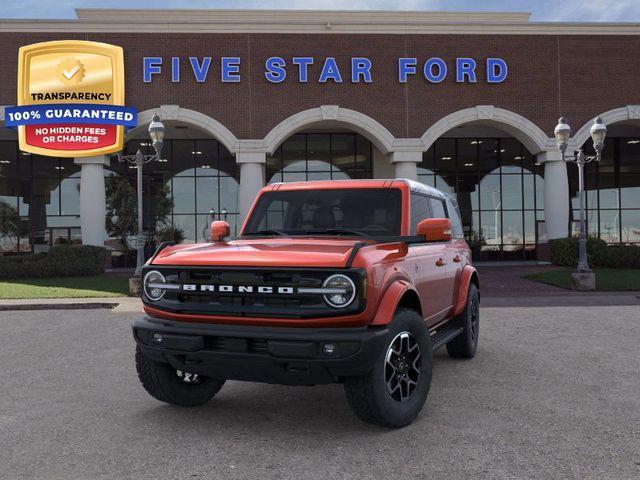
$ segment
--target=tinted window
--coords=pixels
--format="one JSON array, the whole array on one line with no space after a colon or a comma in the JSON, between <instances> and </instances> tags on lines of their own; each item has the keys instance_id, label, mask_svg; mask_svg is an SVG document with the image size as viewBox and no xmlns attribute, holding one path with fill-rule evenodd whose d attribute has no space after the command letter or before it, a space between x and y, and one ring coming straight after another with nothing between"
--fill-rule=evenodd
<instances>
[{"instance_id":1,"label":"tinted window","mask_svg":"<svg viewBox=\"0 0 640 480\"><path fill-rule=\"evenodd\" d=\"M457 206L457 202L449 200L447 202L447 209L452 225L452 234L453 238L463 238L464 236L460 214Z\"/></svg>"},{"instance_id":2,"label":"tinted window","mask_svg":"<svg viewBox=\"0 0 640 480\"><path fill-rule=\"evenodd\" d=\"M417 229L417 224L424 219L431 217L431 214L429 204L429 199L427 196L418 194L412 192L410 198L410 213L411 217L410 228L410 234L415 234Z\"/></svg>"},{"instance_id":3,"label":"tinted window","mask_svg":"<svg viewBox=\"0 0 640 480\"><path fill-rule=\"evenodd\" d=\"M434 198L430 198L433 218L448 218L446 212L443 200Z\"/></svg>"},{"instance_id":4,"label":"tinted window","mask_svg":"<svg viewBox=\"0 0 640 480\"><path fill-rule=\"evenodd\" d=\"M376 189L341 189L267 192L261 196L248 222L245 234L253 234L268 230L277 230L292 235L302 235L310 233L321 233L328 230L342 229L355 230L373 236L400 235L402 199L400 189Z\"/></svg>"}]
</instances>

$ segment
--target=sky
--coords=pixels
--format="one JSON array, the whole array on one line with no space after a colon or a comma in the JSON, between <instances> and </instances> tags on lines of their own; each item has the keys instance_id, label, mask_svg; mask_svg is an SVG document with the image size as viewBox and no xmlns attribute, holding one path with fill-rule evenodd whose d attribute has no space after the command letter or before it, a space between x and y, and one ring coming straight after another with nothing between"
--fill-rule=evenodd
<instances>
[{"instance_id":1,"label":"sky","mask_svg":"<svg viewBox=\"0 0 640 480\"><path fill-rule=\"evenodd\" d=\"M321 2L316 0L129 0L20 0L3 2L0 18L75 18L74 8L223 8L270 9L401 10L443 11L511 11L532 13L531 21L596 22L640 22L640 0L449 0L325 0Z\"/></svg>"}]
</instances>

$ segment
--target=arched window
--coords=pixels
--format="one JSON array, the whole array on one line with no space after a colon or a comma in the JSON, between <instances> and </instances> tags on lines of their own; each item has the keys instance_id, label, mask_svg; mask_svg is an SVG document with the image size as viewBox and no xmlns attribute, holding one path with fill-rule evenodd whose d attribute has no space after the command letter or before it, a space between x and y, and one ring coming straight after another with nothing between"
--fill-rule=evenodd
<instances>
[{"instance_id":1,"label":"arched window","mask_svg":"<svg viewBox=\"0 0 640 480\"><path fill-rule=\"evenodd\" d=\"M372 145L368 140L359 134L351 133L299 133L291 136L280 145L273 155L267 157L266 170L267 183L283 182L359 178L372 178Z\"/></svg>"},{"instance_id":2,"label":"arched window","mask_svg":"<svg viewBox=\"0 0 640 480\"><path fill-rule=\"evenodd\" d=\"M640 244L640 135L632 136L638 129L632 125L611 125L605 143L601 161L588 163L585 169L585 185L587 229L589 234L600 238L610 244L623 243ZM579 204L577 167L572 163L567 164L571 205L570 212L573 236L578 234ZM593 151L592 142L590 138L583 147L586 154Z\"/></svg>"},{"instance_id":3,"label":"arched window","mask_svg":"<svg viewBox=\"0 0 640 480\"><path fill-rule=\"evenodd\" d=\"M538 223L544 219L542 167L535 165L535 159L518 140L511 138L439 138L423 156L423 160L418 166L419 181L456 196L460 209L466 238L474 251L475 258L488 259L533 258L538 240Z\"/></svg>"},{"instance_id":4,"label":"arched window","mask_svg":"<svg viewBox=\"0 0 640 480\"><path fill-rule=\"evenodd\" d=\"M185 242L205 242L209 240L208 231L212 220L225 220L229 222L232 234L236 234L239 213L238 206L239 171L235 158L221 143L214 139L176 140L165 140L162 152L162 161L153 161L143 167L144 208L145 228L157 231L168 228L180 229ZM115 159L111 166L116 168L118 176L125 176L135 188L135 165L114 165ZM143 140L133 140L127 143L125 151L132 154L139 148L146 154L152 153L150 144Z\"/></svg>"}]
</instances>

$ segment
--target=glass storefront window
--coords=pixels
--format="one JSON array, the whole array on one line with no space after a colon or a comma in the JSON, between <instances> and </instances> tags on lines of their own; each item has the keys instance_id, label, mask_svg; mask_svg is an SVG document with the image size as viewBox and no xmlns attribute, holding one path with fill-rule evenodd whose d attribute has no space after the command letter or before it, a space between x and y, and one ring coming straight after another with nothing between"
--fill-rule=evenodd
<instances>
[{"instance_id":1,"label":"glass storefront window","mask_svg":"<svg viewBox=\"0 0 640 480\"><path fill-rule=\"evenodd\" d=\"M538 193L536 190L536 175L529 175L525 174L522 179L523 183L522 187L523 199L523 207L528 210L535 209L536 203L536 194ZM544 180L539 179L540 183L542 184ZM542 190L540 193L543 196Z\"/></svg>"},{"instance_id":2,"label":"glass storefront window","mask_svg":"<svg viewBox=\"0 0 640 480\"><path fill-rule=\"evenodd\" d=\"M470 175L459 175L457 179L457 188L456 186L457 198L460 209L469 210L479 210L479 186L478 177L475 173Z\"/></svg>"},{"instance_id":3,"label":"glass storefront window","mask_svg":"<svg viewBox=\"0 0 640 480\"><path fill-rule=\"evenodd\" d=\"M419 180L456 196L460 207L465 235L476 259L489 260L535 258L535 248L544 232L538 232L539 216L543 221L543 190L544 184L543 169L535 164L535 159L518 140L511 138L440 138L423 156L423 160L418 166Z\"/></svg>"},{"instance_id":4,"label":"glass storefront window","mask_svg":"<svg viewBox=\"0 0 640 480\"><path fill-rule=\"evenodd\" d=\"M621 213L621 221L620 219L622 234L621 242L628 243L640 243L640 209L636 210L623 210Z\"/></svg>"},{"instance_id":5,"label":"glass storefront window","mask_svg":"<svg viewBox=\"0 0 640 480\"><path fill-rule=\"evenodd\" d=\"M171 159L171 168L173 172L176 172L174 176L194 176L195 172L195 168L194 157L197 153L195 142L190 140L173 140L172 145L173 149ZM163 150L163 158L166 154Z\"/></svg>"},{"instance_id":6,"label":"glass storefront window","mask_svg":"<svg viewBox=\"0 0 640 480\"><path fill-rule=\"evenodd\" d=\"M217 212L221 209L218 203L218 178L214 177L201 177L196 179L196 213L207 214L211 211ZM176 208L176 204L174 202L174 212L179 213L186 213ZM174 187L178 181L181 181L185 179L174 179Z\"/></svg>"},{"instance_id":7,"label":"glass storefront window","mask_svg":"<svg viewBox=\"0 0 640 480\"><path fill-rule=\"evenodd\" d=\"M291 136L272 155L267 157L266 170L267 183L301 181L359 178L372 178L372 147L370 142L360 135L353 133L302 133Z\"/></svg>"},{"instance_id":8,"label":"glass storefront window","mask_svg":"<svg viewBox=\"0 0 640 480\"><path fill-rule=\"evenodd\" d=\"M457 172L461 174L472 174L478 172L478 154L479 146L476 139L462 139L458 141L451 139L441 139L436 142L436 151L442 152L436 160L436 168L440 174L445 174L450 173L454 174ZM448 154L449 149L454 149L454 154ZM456 142L448 146L449 142Z\"/></svg>"},{"instance_id":9,"label":"glass storefront window","mask_svg":"<svg viewBox=\"0 0 640 480\"><path fill-rule=\"evenodd\" d=\"M224 146L214 139L176 140L169 139L164 142L161 161L154 161L146 164L143 170L144 220L145 231L151 231L152 240L159 241L157 235L168 235L171 229L181 230L186 242L207 242L211 220L225 220L229 222L233 236L237 232L239 170L234 157ZM113 180L126 179L134 195L136 180L136 170L112 160L110 169L105 171L105 176ZM152 148L146 140L132 140L125 145L125 152L134 153L139 148L146 154L152 153ZM121 250L120 239L111 237L106 244L115 250ZM135 257L126 260L128 266L135 264ZM129 247L135 247L130 240Z\"/></svg>"},{"instance_id":10,"label":"glass storefront window","mask_svg":"<svg viewBox=\"0 0 640 480\"><path fill-rule=\"evenodd\" d=\"M189 177L182 177L176 176L172 181L173 207L173 213L178 214L191 213L195 212L195 178Z\"/></svg>"},{"instance_id":11,"label":"glass storefront window","mask_svg":"<svg viewBox=\"0 0 640 480\"><path fill-rule=\"evenodd\" d=\"M10 141L0 141L0 179L5 178L12 178L17 176L18 172L18 158L19 156L16 142Z\"/></svg>"},{"instance_id":12,"label":"glass storefront window","mask_svg":"<svg viewBox=\"0 0 640 480\"><path fill-rule=\"evenodd\" d=\"M61 208L60 215L80 215L80 176L78 172L77 174L74 174L74 178L65 178L60 183L60 201Z\"/></svg>"},{"instance_id":13,"label":"glass storefront window","mask_svg":"<svg viewBox=\"0 0 640 480\"><path fill-rule=\"evenodd\" d=\"M510 250L512 251L521 249L524 243L523 220L523 211L503 211L502 214L503 242L505 250Z\"/></svg>"},{"instance_id":14,"label":"glass storefront window","mask_svg":"<svg viewBox=\"0 0 640 480\"><path fill-rule=\"evenodd\" d=\"M498 210L502 207L500 174L484 176L480 181L480 205L483 210Z\"/></svg>"},{"instance_id":15,"label":"glass storefront window","mask_svg":"<svg viewBox=\"0 0 640 480\"><path fill-rule=\"evenodd\" d=\"M603 210L601 209L599 213L599 223L600 237L608 243L620 243L620 214L619 210Z\"/></svg>"},{"instance_id":16,"label":"glass storefront window","mask_svg":"<svg viewBox=\"0 0 640 480\"><path fill-rule=\"evenodd\" d=\"M332 136L329 134L306 134L307 142L306 150L307 168L308 171L315 171L326 172L331 170L332 164L331 159L332 155L331 146L331 140Z\"/></svg>"},{"instance_id":17,"label":"glass storefront window","mask_svg":"<svg viewBox=\"0 0 640 480\"><path fill-rule=\"evenodd\" d=\"M620 173L620 184L621 208L640 208L640 174L628 173ZM640 156L638 159L638 163L640 163Z\"/></svg>"},{"instance_id":18,"label":"glass storefront window","mask_svg":"<svg viewBox=\"0 0 640 480\"><path fill-rule=\"evenodd\" d=\"M434 146L435 154L435 170L437 174L442 176L451 175L455 175L457 171L456 160L456 139L443 138L436 141ZM460 145L461 155L470 154L466 159L465 163L471 164L475 162L477 157L477 147L472 143L476 140L468 139L463 139Z\"/></svg>"},{"instance_id":19,"label":"glass storefront window","mask_svg":"<svg viewBox=\"0 0 640 480\"><path fill-rule=\"evenodd\" d=\"M523 206L523 200L522 177L521 175L515 175L511 174L507 175L502 174L502 193L503 209L516 210L522 210Z\"/></svg>"},{"instance_id":20,"label":"glass storefront window","mask_svg":"<svg viewBox=\"0 0 640 480\"><path fill-rule=\"evenodd\" d=\"M640 143L639 139L631 137L613 137L607 136L602 161L590 163L585 170L585 185L587 204L588 233L604 240L609 243L636 243L640 241L634 230L635 213L640 207ZM572 232L577 235L579 215L578 178L576 165L568 164L568 174L571 200ZM590 139L583 147L586 152L593 152Z\"/></svg>"},{"instance_id":21,"label":"glass storefront window","mask_svg":"<svg viewBox=\"0 0 640 480\"><path fill-rule=\"evenodd\" d=\"M184 243L195 243L197 238L196 231L196 215L175 215L175 213L172 217L172 225L174 228L178 228L182 230L184 237Z\"/></svg>"},{"instance_id":22,"label":"glass storefront window","mask_svg":"<svg viewBox=\"0 0 640 480\"><path fill-rule=\"evenodd\" d=\"M524 211L524 243L528 245L534 245L537 243L536 238L536 216L534 211Z\"/></svg>"},{"instance_id":23,"label":"glass storefront window","mask_svg":"<svg viewBox=\"0 0 640 480\"><path fill-rule=\"evenodd\" d=\"M492 172L496 172L499 167L500 153L500 140L488 138L480 138L475 139L478 150L479 160L479 171L481 175L487 174ZM463 164L462 167L467 166Z\"/></svg>"},{"instance_id":24,"label":"glass storefront window","mask_svg":"<svg viewBox=\"0 0 640 480\"><path fill-rule=\"evenodd\" d=\"M524 157L524 149L521 143L515 139L509 138L501 138L499 145L500 161L503 174L520 174L522 170L522 166Z\"/></svg>"}]
</instances>

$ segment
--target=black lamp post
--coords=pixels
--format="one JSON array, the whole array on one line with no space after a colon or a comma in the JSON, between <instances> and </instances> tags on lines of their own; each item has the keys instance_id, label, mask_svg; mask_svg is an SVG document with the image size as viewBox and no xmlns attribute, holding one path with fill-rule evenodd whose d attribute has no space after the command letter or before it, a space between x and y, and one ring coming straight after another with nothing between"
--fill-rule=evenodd
<instances>
[{"instance_id":1,"label":"black lamp post","mask_svg":"<svg viewBox=\"0 0 640 480\"><path fill-rule=\"evenodd\" d=\"M142 173L143 165L151 161L161 159L161 154L165 132L165 127L159 116L155 114L148 128L148 131L155 153L151 155L144 155L139 148L135 155L123 155L119 153L117 156L120 162L126 162L134 165L137 170L137 192L138 214L138 230L136 238L137 260L135 274L138 277L141 273L141 269L145 262L144 255L144 246L145 240L143 230L143 178Z\"/></svg>"}]
</instances>

